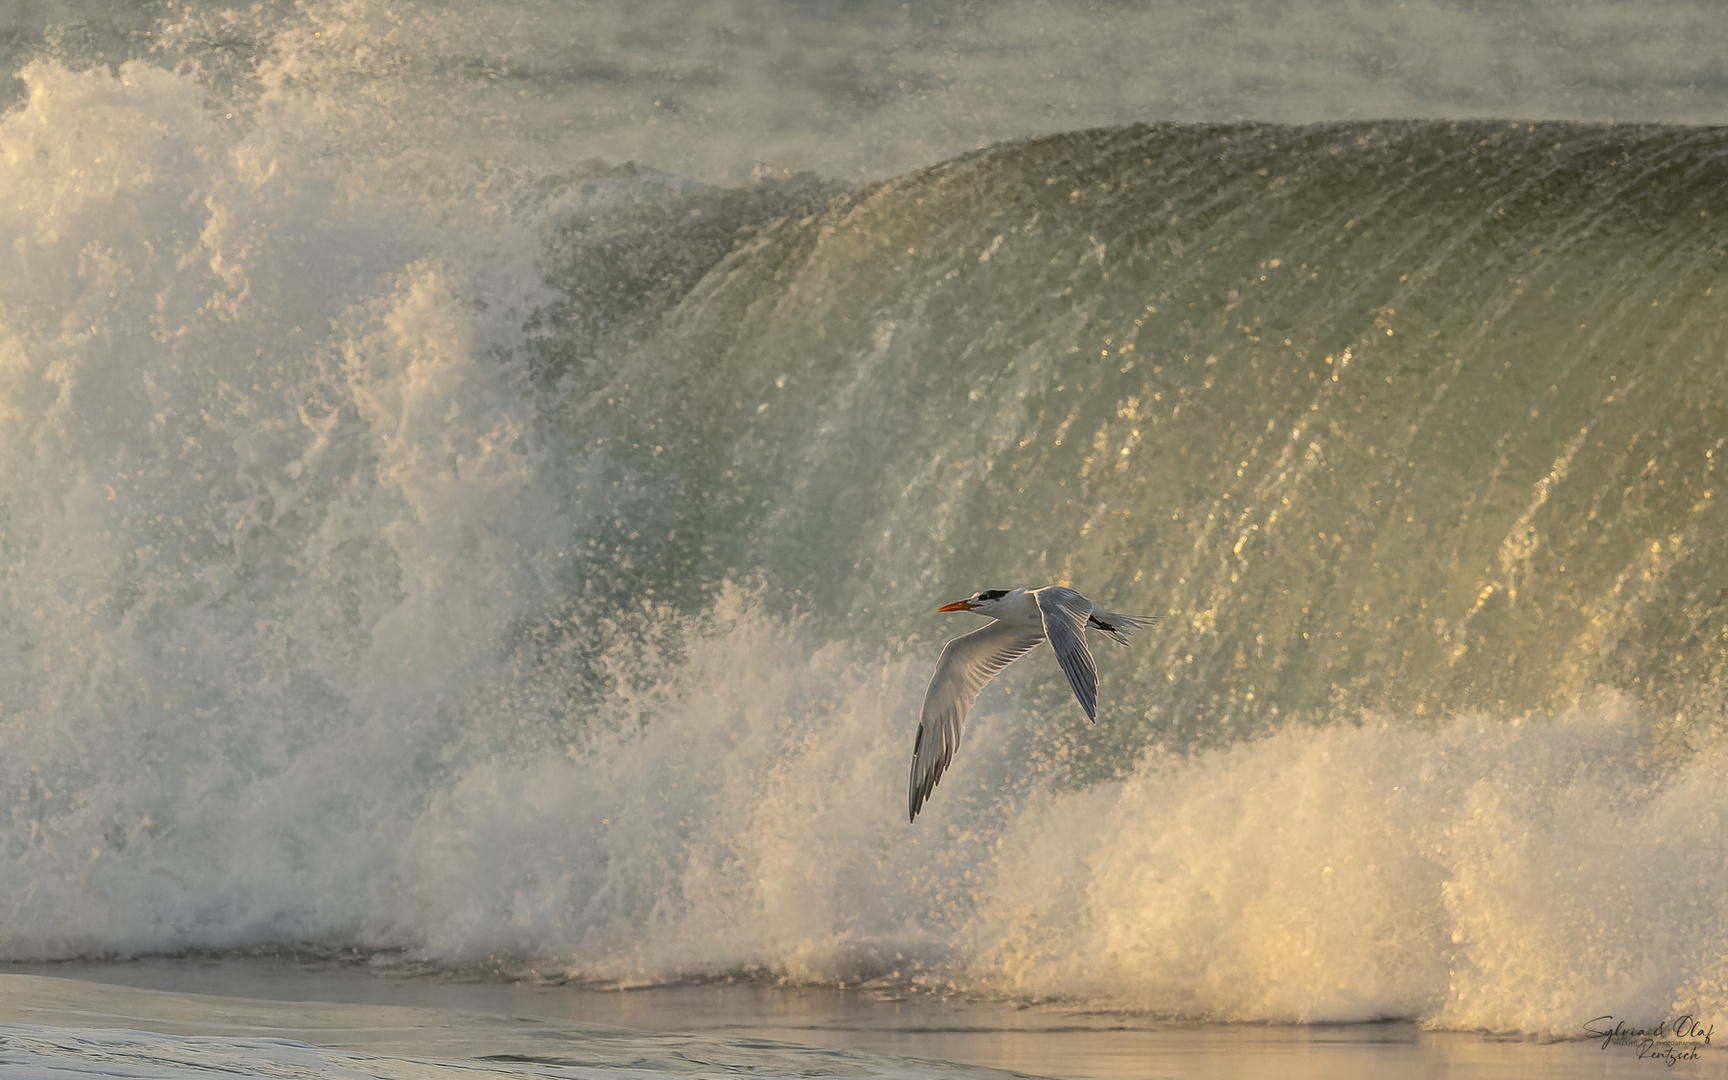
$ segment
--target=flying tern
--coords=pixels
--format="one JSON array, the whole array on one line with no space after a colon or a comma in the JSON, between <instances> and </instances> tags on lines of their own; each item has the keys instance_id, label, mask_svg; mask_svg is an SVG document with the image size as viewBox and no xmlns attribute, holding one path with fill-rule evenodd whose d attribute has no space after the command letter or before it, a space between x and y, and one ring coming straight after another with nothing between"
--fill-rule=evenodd
<instances>
[{"instance_id":1,"label":"flying tern","mask_svg":"<svg viewBox=\"0 0 1728 1080\"><path fill-rule=\"evenodd\" d=\"M940 612L967 611L994 619L991 625L948 641L926 691L913 752L908 796L909 821L914 820L959 746L966 715L983 687L1006 667L1048 639L1088 720L1096 722L1097 668L1083 637L1086 628L1099 630L1125 646L1132 631L1159 618L1155 616L1131 616L1108 611L1072 589L1054 586L1046 588L980 591L969 598L936 609Z\"/></svg>"}]
</instances>

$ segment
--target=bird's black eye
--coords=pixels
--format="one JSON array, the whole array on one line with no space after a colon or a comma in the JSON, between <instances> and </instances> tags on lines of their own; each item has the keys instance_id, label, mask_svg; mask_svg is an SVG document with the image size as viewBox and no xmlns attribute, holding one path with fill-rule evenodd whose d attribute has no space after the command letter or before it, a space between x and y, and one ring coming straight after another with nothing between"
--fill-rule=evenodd
<instances>
[{"instance_id":1,"label":"bird's black eye","mask_svg":"<svg viewBox=\"0 0 1728 1080\"><path fill-rule=\"evenodd\" d=\"M999 599L1007 594L1008 590L989 590L978 593L978 599L987 601Z\"/></svg>"}]
</instances>

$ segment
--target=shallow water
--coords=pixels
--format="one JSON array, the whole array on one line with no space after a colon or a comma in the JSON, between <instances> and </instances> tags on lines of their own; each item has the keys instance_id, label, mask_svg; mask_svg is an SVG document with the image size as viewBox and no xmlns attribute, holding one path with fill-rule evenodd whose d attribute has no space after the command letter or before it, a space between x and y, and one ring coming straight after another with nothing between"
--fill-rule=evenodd
<instances>
[{"instance_id":1,"label":"shallow water","mask_svg":"<svg viewBox=\"0 0 1728 1080\"><path fill-rule=\"evenodd\" d=\"M570 986L381 975L358 963L307 962L290 959L151 959L118 964L85 962L7 966L9 974L36 974L37 982L0 980L0 1022L80 1026L134 1026L168 1033L288 1037L338 1049L418 1057L547 1056L551 1028L523 1042L518 1018L610 1025L634 1031L830 1047L862 1054L925 1060L909 1067L914 1075L943 1075L939 1062L1076 1080L1164 1077L1203 1080L1276 1075L1300 1078L1434 1077L1605 1078L1646 1075L1653 1064L1633 1044L1603 1048L1598 1040L1539 1042L1517 1036L1425 1031L1412 1021L1333 1025L1281 1025L1176 1023L1070 1005L1013 1003L898 988L787 986L756 982L597 990ZM1705 1049L1698 1058L1663 1067L1671 1075L1728 1076L1728 1057ZM603 1065L606 1052L565 1047L560 1060Z\"/></svg>"}]
</instances>

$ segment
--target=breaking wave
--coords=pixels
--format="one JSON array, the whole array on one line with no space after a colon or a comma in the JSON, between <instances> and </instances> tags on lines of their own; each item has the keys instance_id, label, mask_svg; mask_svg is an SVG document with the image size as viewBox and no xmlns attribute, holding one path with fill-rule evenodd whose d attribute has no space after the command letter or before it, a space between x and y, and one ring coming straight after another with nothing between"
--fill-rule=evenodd
<instances>
[{"instance_id":1,"label":"breaking wave","mask_svg":"<svg viewBox=\"0 0 1728 1080\"><path fill-rule=\"evenodd\" d=\"M1592 1016L1720 1010L1728 974L1721 677L1727 657L1722 499L1728 156L1718 129L1497 123L1149 126L1095 130L1001 145L856 190L779 170L736 188L563 156L543 142L506 161L480 129L493 93L419 68L381 8L341 4L235 36L191 17L162 31L199 62L24 66L26 97L0 120L0 552L1 956L27 958L312 943L460 965L489 955L532 970L616 983L746 972L803 980L882 978L1228 1019L1321 1020L1418 1015L1434 1025L1570 1032ZM959 759L915 827L901 820L910 727L946 623L930 609L980 588L1069 583L1114 608L1168 616L1129 651L1103 653L1099 725L1086 726L1054 665L1034 655L983 695Z\"/></svg>"}]
</instances>

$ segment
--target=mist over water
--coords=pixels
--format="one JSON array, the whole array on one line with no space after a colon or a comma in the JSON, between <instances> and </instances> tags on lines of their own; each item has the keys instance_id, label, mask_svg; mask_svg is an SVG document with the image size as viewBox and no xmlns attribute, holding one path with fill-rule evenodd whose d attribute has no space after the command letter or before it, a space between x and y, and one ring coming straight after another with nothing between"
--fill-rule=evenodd
<instances>
[{"instance_id":1,"label":"mist over water","mask_svg":"<svg viewBox=\"0 0 1728 1080\"><path fill-rule=\"evenodd\" d=\"M475 155L519 164L543 147L562 160L636 161L712 182L742 183L762 169L809 171L855 183L894 175L1003 140L1140 121L1250 121L1296 123L1397 117L1554 119L1599 122L1728 123L1728 79L1720 59L1728 36L1716 5L1698 0L1473 3L1456 0L1305 0L1299 3L1070 0L826 3L741 0L696 5L657 0L626 3L496 0L481 5L443 0L388 4L367 0L268 0L224 6L166 0L21 0L0 11L0 69L8 76L45 48L79 68L144 56L162 65L194 61L235 105L259 66L290 82L305 77L328 122L371 140L405 136L443 160ZM358 124L356 115L384 102L391 114Z\"/></svg>"},{"instance_id":2,"label":"mist over water","mask_svg":"<svg viewBox=\"0 0 1728 1080\"><path fill-rule=\"evenodd\" d=\"M1269 97L1208 82L1161 106L1157 81L1048 96L1007 75L944 75L951 127L910 125L910 101L806 42L907 42L943 9L735 16L751 33L666 25L670 9L486 18L438 7L348 3L230 12L139 6L134 26L55 9L59 37L14 52L23 91L0 125L0 834L0 957L36 958L294 943L625 983L741 972L804 980L879 978L1235 1020L1422 1018L1437 1025L1570 1032L1589 1017L1721 1009L1728 968L1722 790L1724 321L1728 158L1719 128L1500 120L1352 121L1372 78L1236 123L1127 125L1136 116L1221 118ZM901 820L912 725L940 641L972 624L930 610L975 589L1051 582L1166 621L1125 653L1100 645L1100 724L1088 727L1048 655L1033 655L984 693L954 767L915 827ZM1570 9L1509 84L1398 82L1408 100L1464 115L1563 100L1579 118L1717 119L1711 83L1595 91L1566 74L1567 43L1620 9ZM1123 47L1126 13L1005 7L932 35L982 65L975 39L1067 64L1074 46L1027 44L1057 26ZM745 137L736 103L773 97L742 70L840 87L822 121L762 120L785 144ZM1249 54L1280 24L1223 13L1206 25ZM810 70L704 60L716 39L749 56L806 57ZM692 85L670 119L640 110L656 79ZM1675 5L1647 33L1692 33L1696 10ZM1018 93L1073 107L1007 121ZM1355 10L1319 5L1303 28L1334 26ZM1171 12L1162 49L1200 24ZM1461 27L1459 8L1429 6L1417 15Z\"/></svg>"}]
</instances>

